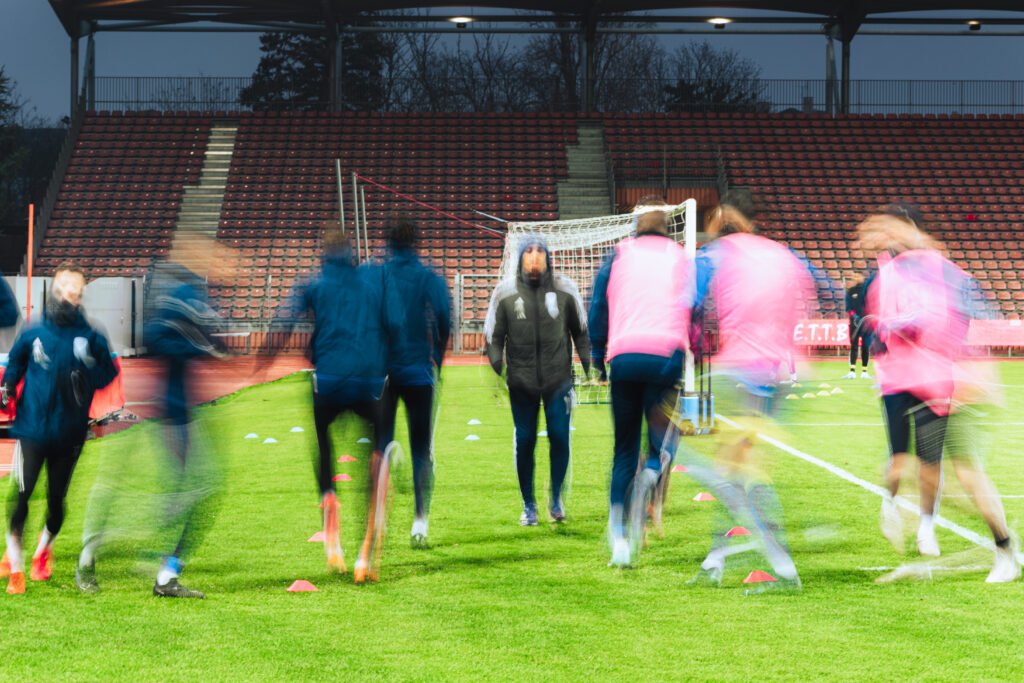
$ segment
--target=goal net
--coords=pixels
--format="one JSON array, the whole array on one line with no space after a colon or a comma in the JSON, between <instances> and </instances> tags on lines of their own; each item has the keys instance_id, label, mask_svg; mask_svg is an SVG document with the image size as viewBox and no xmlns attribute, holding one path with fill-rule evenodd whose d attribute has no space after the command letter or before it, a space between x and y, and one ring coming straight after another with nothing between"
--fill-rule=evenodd
<instances>
[{"instance_id":1,"label":"goal net","mask_svg":"<svg viewBox=\"0 0 1024 683\"><path fill-rule=\"evenodd\" d=\"M583 219L542 222L520 222L508 224L505 244L498 280L516 276L520 243L527 235L541 235L546 239L554 271L571 278L579 288L585 307L589 307L594 279L604 260L618 242L635 234L638 214L628 213ZM696 253L697 225L696 200L689 199L679 205L665 207L669 218L670 236L683 245L689 258L693 259ZM607 385L585 380L578 364L575 372L577 400L582 403L600 403L609 401ZM684 381L684 394L696 396L694 359L688 358Z\"/></svg>"}]
</instances>

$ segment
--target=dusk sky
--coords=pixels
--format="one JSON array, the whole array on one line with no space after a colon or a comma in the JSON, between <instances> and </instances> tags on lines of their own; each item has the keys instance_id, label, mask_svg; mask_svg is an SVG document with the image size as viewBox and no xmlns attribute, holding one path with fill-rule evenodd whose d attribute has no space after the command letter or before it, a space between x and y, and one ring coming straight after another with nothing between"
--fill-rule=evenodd
<instances>
[{"instance_id":1,"label":"dusk sky","mask_svg":"<svg viewBox=\"0 0 1024 683\"><path fill-rule=\"evenodd\" d=\"M1024 37L986 37L983 32L966 37L891 37L859 36L853 43L852 76L856 79L1024 79ZM259 60L258 34L100 33L96 36L98 76L250 76ZM17 92L44 117L55 119L67 113L69 80L69 39L46 0L0 0L0 64L17 83ZM816 36L730 36L727 29L710 36L714 44L733 49L761 65L763 78L824 78L825 38ZM685 40L701 40L695 37L665 37L665 45L671 49ZM85 40L81 47L84 62Z\"/></svg>"}]
</instances>

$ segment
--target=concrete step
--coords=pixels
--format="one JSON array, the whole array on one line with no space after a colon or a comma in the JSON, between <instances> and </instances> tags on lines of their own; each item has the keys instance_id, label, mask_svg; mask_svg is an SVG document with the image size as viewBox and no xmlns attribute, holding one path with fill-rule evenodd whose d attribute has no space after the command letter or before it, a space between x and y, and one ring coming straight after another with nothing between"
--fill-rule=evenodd
<instances>
[{"instance_id":1,"label":"concrete step","mask_svg":"<svg viewBox=\"0 0 1024 683\"><path fill-rule=\"evenodd\" d=\"M605 183L597 184L599 183L584 184L580 183L567 183L556 186L561 189L563 188L568 192L583 192L588 194L592 194L596 193L601 194L608 194L607 184Z\"/></svg>"},{"instance_id":2,"label":"concrete step","mask_svg":"<svg viewBox=\"0 0 1024 683\"><path fill-rule=\"evenodd\" d=\"M591 198L592 197L607 197L610 193L605 189L593 188L585 189L577 188L570 186L563 186L558 189L559 194L564 196L570 200L575 196Z\"/></svg>"},{"instance_id":3,"label":"concrete step","mask_svg":"<svg viewBox=\"0 0 1024 683\"><path fill-rule=\"evenodd\" d=\"M223 193L209 190L200 186L193 186L191 193L187 188L183 197L183 201L206 203L218 203L222 201L223 197Z\"/></svg>"}]
</instances>

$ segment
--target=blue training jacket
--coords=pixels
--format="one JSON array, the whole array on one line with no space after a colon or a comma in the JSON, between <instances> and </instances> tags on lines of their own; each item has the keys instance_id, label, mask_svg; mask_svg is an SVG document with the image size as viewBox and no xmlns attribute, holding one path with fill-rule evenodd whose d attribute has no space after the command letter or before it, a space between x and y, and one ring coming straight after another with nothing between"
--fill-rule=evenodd
<instances>
[{"instance_id":1,"label":"blue training jacket","mask_svg":"<svg viewBox=\"0 0 1024 683\"><path fill-rule=\"evenodd\" d=\"M396 287L387 286L384 267L376 263L356 266L349 249L326 255L319 276L295 288L286 314L292 324L302 316L312 316L314 324L309 357L316 368L315 389L318 396L327 396L344 403L380 398L387 373L388 353L392 340L399 337L401 324L401 305Z\"/></svg>"},{"instance_id":2,"label":"blue training jacket","mask_svg":"<svg viewBox=\"0 0 1024 683\"><path fill-rule=\"evenodd\" d=\"M102 334L91 327L80 312L69 325L59 326L49 319L40 324L34 324L21 331L12 347L2 381L11 394L19 382L24 378L24 385L17 403L16 417L10 433L16 438L39 443L81 444L87 434L89 409L95 392L110 384L119 373L112 359L108 342Z\"/></svg>"},{"instance_id":3,"label":"blue training jacket","mask_svg":"<svg viewBox=\"0 0 1024 683\"><path fill-rule=\"evenodd\" d=\"M387 287L392 288L401 304L400 316L401 323L389 347L388 366L389 381L400 385L429 385L434 383L434 368L440 369L451 331L451 303L445 280L421 261L414 250L408 249L394 249L390 260L384 265Z\"/></svg>"},{"instance_id":4,"label":"blue training jacket","mask_svg":"<svg viewBox=\"0 0 1024 683\"><path fill-rule=\"evenodd\" d=\"M0 278L0 328L10 327L15 325L18 321L20 317L20 313L16 299L6 281Z\"/></svg>"},{"instance_id":5,"label":"blue training jacket","mask_svg":"<svg viewBox=\"0 0 1024 683\"><path fill-rule=\"evenodd\" d=\"M209 304L206 282L199 275L179 264L166 261L154 264L145 301L145 324L143 331L146 349L165 364L165 377L163 417L176 424L186 424L189 419L189 398L187 385L190 360L199 358L223 356L223 346L211 335L221 327L222 320Z\"/></svg>"}]
</instances>

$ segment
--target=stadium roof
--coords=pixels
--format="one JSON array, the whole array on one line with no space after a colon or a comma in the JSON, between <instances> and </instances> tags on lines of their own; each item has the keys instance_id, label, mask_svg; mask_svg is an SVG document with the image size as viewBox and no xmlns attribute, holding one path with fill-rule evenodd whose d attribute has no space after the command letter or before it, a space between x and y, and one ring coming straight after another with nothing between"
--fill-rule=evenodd
<instances>
[{"instance_id":1,"label":"stadium roof","mask_svg":"<svg viewBox=\"0 0 1024 683\"><path fill-rule=\"evenodd\" d=\"M772 13L789 12L793 15L739 16L736 21L778 25L796 22L843 22L850 37L862 23L961 24L985 11L1020 13L1020 18L984 18L986 24L1024 24L1024 9L1020 0L777 0L566 0L478 0L463 4L456 1L350 0L48 0L70 36L77 37L95 30L189 30L188 25L201 24L224 28L247 28L255 30L303 30L337 23L364 11L409 11L408 20L422 21L424 17L411 13L421 9L457 8L460 12L469 7L490 12L477 18L493 21L536 21L540 19L586 19L592 22L627 18L632 22L703 21L706 17L645 16L637 12L693 10L723 10L734 9ZM908 12L932 12L945 10L963 12L963 16L920 19L892 18L885 15ZM536 17L523 17L523 10L544 13Z\"/></svg>"}]
</instances>

